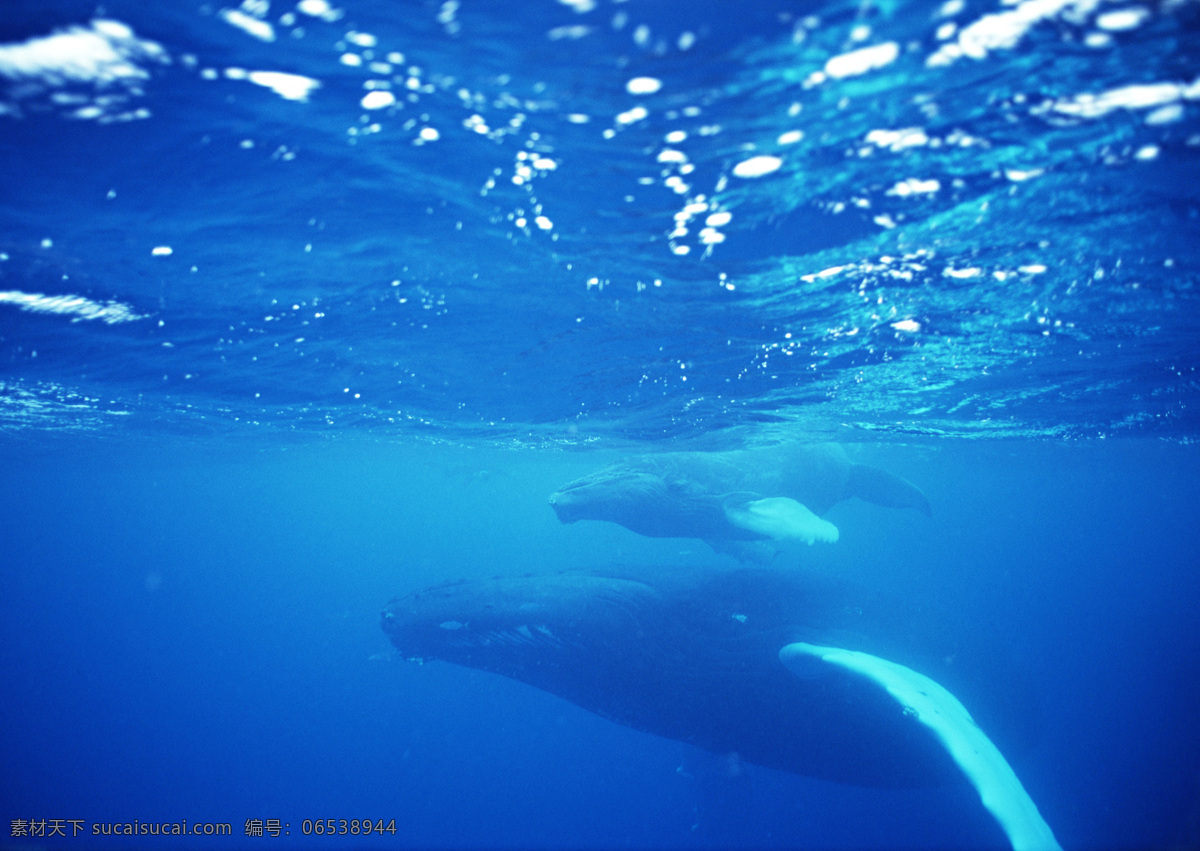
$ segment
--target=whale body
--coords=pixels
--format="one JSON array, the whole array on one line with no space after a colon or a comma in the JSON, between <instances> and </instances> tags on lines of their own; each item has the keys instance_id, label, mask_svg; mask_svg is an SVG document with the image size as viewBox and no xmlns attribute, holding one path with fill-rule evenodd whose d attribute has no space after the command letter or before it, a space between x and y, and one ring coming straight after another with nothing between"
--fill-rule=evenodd
<instances>
[{"instance_id":1,"label":"whale body","mask_svg":"<svg viewBox=\"0 0 1200 851\"><path fill-rule=\"evenodd\" d=\"M821 644L836 636L857 649L872 646L855 640L868 626L886 628L891 617L875 611L845 585L763 568L659 571L617 569L448 583L392 600L383 614L382 628L405 658L437 659L502 674L553 693L617 723L781 770L870 787L917 787L946 783L955 776L953 766L920 729L899 719L893 703L875 689L846 680L799 678L777 659L780 648L799 639Z\"/></svg>"},{"instance_id":2,"label":"whale body","mask_svg":"<svg viewBox=\"0 0 1200 851\"><path fill-rule=\"evenodd\" d=\"M1017 848L1056 848L1053 837L1007 763L952 694L928 674L960 680L949 661L955 654L899 662L877 656L879 631L900 634L905 616L841 583L802 574L759 569L610 570L446 583L393 599L382 613L382 628L405 658L442 660L507 676L561 697L617 723L780 770L861 786L899 788L970 782Z\"/></svg>"},{"instance_id":3,"label":"whale body","mask_svg":"<svg viewBox=\"0 0 1200 851\"><path fill-rule=\"evenodd\" d=\"M870 465L852 463L841 445L791 443L776 447L718 452L676 452L637 456L610 466L563 486L550 497L550 503L560 521L599 520L614 522L648 537L690 537L703 539L722 551L736 550L729 543L778 541L835 542L839 534L835 525L820 517L841 501L855 497L886 507L913 508L929 516L930 503L921 490L905 479Z\"/></svg>"}]
</instances>

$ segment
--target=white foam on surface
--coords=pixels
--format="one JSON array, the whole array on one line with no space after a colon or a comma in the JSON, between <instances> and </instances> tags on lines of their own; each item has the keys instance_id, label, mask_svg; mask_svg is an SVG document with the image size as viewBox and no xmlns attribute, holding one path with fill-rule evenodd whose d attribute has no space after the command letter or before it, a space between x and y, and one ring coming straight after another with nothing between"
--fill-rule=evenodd
<instances>
[{"instance_id":1,"label":"white foam on surface","mask_svg":"<svg viewBox=\"0 0 1200 851\"><path fill-rule=\"evenodd\" d=\"M251 36L265 42L273 42L275 38L275 32L271 23L248 14L238 9L223 9L217 14L227 23L241 30Z\"/></svg>"},{"instance_id":2,"label":"white foam on surface","mask_svg":"<svg viewBox=\"0 0 1200 851\"><path fill-rule=\"evenodd\" d=\"M910 127L892 130L886 129L877 129L869 131L864 139L867 143L894 151L900 151L907 148L923 146L929 144L929 138L923 129L919 127Z\"/></svg>"},{"instance_id":3,"label":"white foam on surface","mask_svg":"<svg viewBox=\"0 0 1200 851\"><path fill-rule=\"evenodd\" d=\"M653 94L659 91L662 87L662 82L658 78L642 76L630 79L626 85L626 89L630 94L639 95L644 95Z\"/></svg>"},{"instance_id":4,"label":"white foam on surface","mask_svg":"<svg viewBox=\"0 0 1200 851\"><path fill-rule=\"evenodd\" d=\"M1179 122L1184 116L1184 110L1181 103L1171 103L1155 109L1148 114L1144 120L1147 125L1158 126Z\"/></svg>"},{"instance_id":5,"label":"white foam on surface","mask_svg":"<svg viewBox=\"0 0 1200 851\"><path fill-rule=\"evenodd\" d=\"M1109 11L1098 15L1095 21L1096 26L1103 30L1110 32L1123 32L1135 29L1151 17L1151 11L1144 7L1131 7L1127 8Z\"/></svg>"},{"instance_id":6,"label":"white foam on surface","mask_svg":"<svg viewBox=\"0 0 1200 851\"><path fill-rule=\"evenodd\" d=\"M566 25L553 28L547 31L547 38L552 41L569 40L578 40L586 37L593 32L593 28L585 25Z\"/></svg>"},{"instance_id":7,"label":"white foam on surface","mask_svg":"<svg viewBox=\"0 0 1200 851\"><path fill-rule=\"evenodd\" d=\"M1005 11L985 15L959 30L957 40L945 44L927 58L926 64L931 67L946 66L964 57L981 61L992 52L1014 48L1034 26L1044 21L1051 20L1067 12L1077 15L1085 14L1097 5L1098 0L1026 0Z\"/></svg>"},{"instance_id":8,"label":"white foam on surface","mask_svg":"<svg viewBox=\"0 0 1200 851\"><path fill-rule=\"evenodd\" d=\"M912 717L931 731L979 793L984 806L995 818L1008 837L1015 851L1061 851L1061 847L1012 769L996 746L978 726L960 701L937 682L909 668L863 652L801 643L786 645L778 654L782 663L801 677L812 678L812 660L816 658L874 682L887 691Z\"/></svg>"},{"instance_id":9,"label":"white foam on surface","mask_svg":"<svg viewBox=\"0 0 1200 851\"><path fill-rule=\"evenodd\" d=\"M392 105L396 102L396 98L390 91L380 90L374 90L364 95L360 102L361 107L368 110L375 110L385 108Z\"/></svg>"},{"instance_id":10,"label":"white foam on surface","mask_svg":"<svg viewBox=\"0 0 1200 851\"><path fill-rule=\"evenodd\" d=\"M9 304L29 312L70 316L72 321L91 320L99 320L109 324L117 324L138 320L144 318L127 305L113 301L101 303L76 295L59 295L53 296L37 293L27 293L20 291L0 291L0 304Z\"/></svg>"},{"instance_id":11,"label":"white foam on surface","mask_svg":"<svg viewBox=\"0 0 1200 851\"><path fill-rule=\"evenodd\" d=\"M824 70L825 74L834 78L843 78L860 75L893 63L899 55L899 46L893 41L862 48L833 57L827 61Z\"/></svg>"},{"instance_id":12,"label":"white foam on surface","mask_svg":"<svg viewBox=\"0 0 1200 851\"><path fill-rule=\"evenodd\" d=\"M373 48L377 46L378 40L376 36L370 33L351 30L345 34L345 40L362 48Z\"/></svg>"},{"instance_id":13,"label":"white foam on surface","mask_svg":"<svg viewBox=\"0 0 1200 851\"><path fill-rule=\"evenodd\" d=\"M756 178L775 172L782 166L783 160L778 157L770 155L759 155L744 160L735 165L732 170L733 175L742 178Z\"/></svg>"},{"instance_id":14,"label":"white foam on surface","mask_svg":"<svg viewBox=\"0 0 1200 851\"><path fill-rule=\"evenodd\" d=\"M170 63L170 56L158 42L138 38L127 24L111 19L95 19L87 26L77 25L43 36L12 44L0 44L0 78L16 83L6 95L16 99L13 103L0 102L0 114L22 115L20 102L45 99L54 110L69 118L107 123L112 121L142 119L151 116L146 107L133 107L130 102L143 94L144 83L150 76L147 65ZM81 91L80 87L91 87L91 92Z\"/></svg>"},{"instance_id":15,"label":"white foam on surface","mask_svg":"<svg viewBox=\"0 0 1200 851\"><path fill-rule=\"evenodd\" d=\"M36 80L50 86L59 86L69 83L88 83L103 85L124 81L146 79L150 74L137 63L145 59L166 61L166 51L156 42L137 38L128 26L118 21L100 19L91 22L91 27L74 26L48 36L33 38L21 43L0 45L0 76L13 80Z\"/></svg>"},{"instance_id":16,"label":"white foam on surface","mask_svg":"<svg viewBox=\"0 0 1200 851\"><path fill-rule=\"evenodd\" d=\"M620 125L628 125L644 119L649 115L648 110L641 106L637 106L619 114L616 117L616 123Z\"/></svg>"},{"instance_id":17,"label":"white foam on surface","mask_svg":"<svg viewBox=\"0 0 1200 851\"><path fill-rule=\"evenodd\" d=\"M942 184L936 179L923 180L916 178L910 178L898 182L885 193L889 196L906 197L911 195L930 194L937 192Z\"/></svg>"},{"instance_id":18,"label":"white foam on surface","mask_svg":"<svg viewBox=\"0 0 1200 851\"><path fill-rule=\"evenodd\" d=\"M329 15L334 11L332 6L325 0L302 0L296 6L297 10L304 14L314 17L324 18Z\"/></svg>"},{"instance_id":19,"label":"white foam on surface","mask_svg":"<svg viewBox=\"0 0 1200 851\"><path fill-rule=\"evenodd\" d=\"M275 71L251 71L245 77L252 83L270 89L285 99L300 102L306 102L310 93L320 86L320 81L301 75Z\"/></svg>"},{"instance_id":20,"label":"white foam on surface","mask_svg":"<svg viewBox=\"0 0 1200 851\"><path fill-rule=\"evenodd\" d=\"M1082 118L1099 118L1117 109L1140 110L1166 106L1191 96L1188 88L1181 84L1169 82L1135 84L1114 88L1097 94L1083 93L1067 98L1062 98L1055 102L1053 108L1056 112Z\"/></svg>"}]
</instances>

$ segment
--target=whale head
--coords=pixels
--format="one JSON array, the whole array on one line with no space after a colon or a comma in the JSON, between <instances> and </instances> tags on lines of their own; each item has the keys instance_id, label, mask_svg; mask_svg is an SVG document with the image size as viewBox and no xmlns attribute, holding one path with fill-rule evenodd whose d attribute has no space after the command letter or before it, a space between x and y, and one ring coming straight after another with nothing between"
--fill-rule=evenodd
<instances>
[{"instance_id":1,"label":"whale head","mask_svg":"<svg viewBox=\"0 0 1200 851\"><path fill-rule=\"evenodd\" d=\"M694 537L707 538L726 525L723 505L719 496L704 492L686 479L666 476L625 465L614 465L565 485L550 496L549 503L562 523L573 523L580 520L600 520L616 523L639 534L651 537Z\"/></svg>"},{"instance_id":2,"label":"whale head","mask_svg":"<svg viewBox=\"0 0 1200 851\"><path fill-rule=\"evenodd\" d=\"M495 672L529 681L539 666L553 666L559 658L577 658L610 645L614 636L638 635L640 619L659 594L650 586L638 580L564 573L546 576L498 577L490 579L446 583L395 598L382 611L381 626L395 647L408 659L437 659Z\"/></svg>"},{"instance_id":3,"label":"whale head","mask_svg":"<svg viewBox=\"0 0 1200 851\"><path fill-rule=\"evenodd\" d=\"M617 466L607 468L566 484L549 497L549 503L562 523L571 523L581 520L607 520L625 525L632 521L648 507L660 505L669 498L669 490L662 478L653 474Z\"/></svg>"}]
</instances>

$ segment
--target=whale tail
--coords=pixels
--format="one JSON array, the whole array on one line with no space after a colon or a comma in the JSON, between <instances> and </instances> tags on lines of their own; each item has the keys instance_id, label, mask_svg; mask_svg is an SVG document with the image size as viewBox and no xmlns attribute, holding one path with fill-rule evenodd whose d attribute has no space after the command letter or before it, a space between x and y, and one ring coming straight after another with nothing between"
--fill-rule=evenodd
<instances>
[{"instance_id":1,"label":"whale tail","mask_svg":"<svg viewBox=\"0 0 1200 851\"><path fill-rule=\"evenodd\" d=\"M878 468L862 464L852 464L850 468L847 489L849 495L880 506L892 508L915 508L926 516L931 516L931 507L928 499L918 487L905 479Z\"/></svg>"}]
</instances>

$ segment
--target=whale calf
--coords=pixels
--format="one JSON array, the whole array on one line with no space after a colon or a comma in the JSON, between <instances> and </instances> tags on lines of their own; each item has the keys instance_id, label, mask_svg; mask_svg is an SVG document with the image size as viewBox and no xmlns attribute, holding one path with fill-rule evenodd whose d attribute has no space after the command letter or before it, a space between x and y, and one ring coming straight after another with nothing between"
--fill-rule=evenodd
<instances>
[{"instance_id":1,"label":"whale calf","mask_svg":"<svg viewBox=\"0 0 1200 851\"><path fill-rule=\"evenodd\" d=\"M617 723L776 769L860 786L902 788L970 782L1016 848L1057 848L1053 836L1007 762L956 697L930 675L961 680L947 653L894 661L880 656L880 634L901 634L905 615L842 583L806 575L759 569L613 570L447 583L393 599L382 613L381 627L404 658L441 660L504 675L559 696Z\"/></svg>"},{"instance_id":2,"label":"whale calf","mask_svg":"<svg viewBox=\"0 0 1200 851\"><path fill-rule=\"evenodd\" d=\"M923 492L909 481L876 467L852 462L841 445L792 443L770 448L719 452L676 452L637 456L610 466L561 487L548 500L560 521L599 520L614 522L648 537L692 537L704 540L718 550L739 553L740 544L772 541L835 542L840 535L835 525L821 517L837 503L855 497L886 507L913 508L929 516L930 504Z\"/></svg>"}]
</instances>

